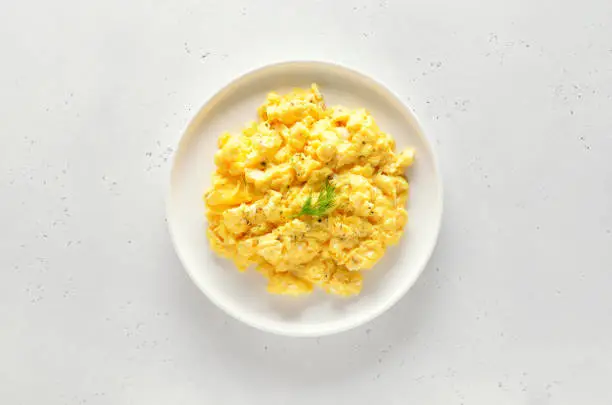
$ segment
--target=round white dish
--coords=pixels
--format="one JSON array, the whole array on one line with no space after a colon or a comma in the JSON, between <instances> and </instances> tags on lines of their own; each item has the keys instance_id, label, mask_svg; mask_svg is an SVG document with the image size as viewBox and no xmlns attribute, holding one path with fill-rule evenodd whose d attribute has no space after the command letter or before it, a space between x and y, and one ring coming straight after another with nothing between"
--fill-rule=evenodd
<instances>
[{"instance_id":1,"label":"round white dish","mask_svg":"<svg viewBox=\"0 0 612 405\"><path fill-rule=\"evenodd\" d=\"M433 150L412 111L383 85L358 72L335 64L307 61L280 63L266 66L243 75L222 89L204 105L186 129L174 157L167 211L169 229L177 254L192 280L211 301L231 316L261 330L292 336L319 336L335 333L359 326L381 314L398 301L414 283L423 270L436 244L442 218L442 184ZM343 105L351 108L364 107L371 112L382 130L391 134L396 141L398 150L411 145L417 150L415 164L408 174L411 190L408 205L409 222L399 244L388 249L384 257L372 270L364 271L363 290L359 296L350 299L328 295L317 289L309 296L297 298L271 295L266 292L266 280L256 271L239 272L231 261L217 257L208 245L203 193L211 185L211 176L215 169L213 157L217 147L217 138L224 131L239 132L245 123L256 118L256 108L264 102L268 91L284 93L295 87L307 87L316 82L329 105Z\"/></svg>"}]
</instances>

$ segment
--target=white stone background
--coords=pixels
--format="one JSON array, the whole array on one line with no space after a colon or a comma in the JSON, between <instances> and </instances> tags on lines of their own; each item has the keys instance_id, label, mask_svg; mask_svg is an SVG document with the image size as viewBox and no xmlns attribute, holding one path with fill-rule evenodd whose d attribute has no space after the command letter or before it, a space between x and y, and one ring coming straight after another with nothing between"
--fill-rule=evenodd
<instances>
[{"instance_id":1,"label":"white stone background","mask_svg":"<svg viewBox=\"0 0 612 405\"><path fill-rule=\"evenodd\" d=\"M612 404L612 2L608 0L435 0L237 1L5 0L0 5L0 233L0 404L399 404L482 405ZM265 334L234 321L211 304L189 280L173 252L164 221L169 162L182 130L205 100L234 77L261 64L292 59L318 59L338 62L361 70L386 83L415 109L438 153L445 184L445 216L437 251L419 281L400 303L378 319L353 331L319 339L294 339Z\"/></svg>"}]
</instances>

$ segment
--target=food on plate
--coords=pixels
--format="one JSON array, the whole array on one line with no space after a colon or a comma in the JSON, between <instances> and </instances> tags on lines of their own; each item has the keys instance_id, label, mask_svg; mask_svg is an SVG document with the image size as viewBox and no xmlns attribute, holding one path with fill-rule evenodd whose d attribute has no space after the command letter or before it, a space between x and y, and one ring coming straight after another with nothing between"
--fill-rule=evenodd
<instances>
[{"instance_id":1,"label":"food on plate","mask_svg":"<svg viewBox=\"0 0 612 405\"><path fill-rule=\"evenodd\" d=\"M371 114L363 108L327 107L316 83L309 89L297 89L286 95L269 93L265 102L258 110L258 121L247 124L240 134L225 133L220 136L215 157L216 171L213 176L212 187L205 192L204 199L207 208L208 236L212 249L221 256L232 260L241 271L253 266L268 279L268 291L275 294L298 295L310 293L315 285L329 293L345 296L358 295L362 287L362 270L371 269L384 254L387 247L398 242L409 219L405 207L409 193L409 185L404 172L414 162L415 152L412 148L396 153L394 138L379 129Z\"/></svg>"}]
</instances>

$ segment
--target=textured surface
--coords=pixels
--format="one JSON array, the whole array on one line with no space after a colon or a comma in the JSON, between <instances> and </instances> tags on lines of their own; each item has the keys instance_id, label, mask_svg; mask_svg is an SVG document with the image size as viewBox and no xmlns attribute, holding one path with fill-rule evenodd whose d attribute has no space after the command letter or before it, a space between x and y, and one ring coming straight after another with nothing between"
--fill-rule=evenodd
<instances>
[{"instance_id":1,"label":"textured surface","mask_svg":"<svg viewBox=\"0 0 612 405\"><path fill-rule=\"evenodd\" d=\"M265 404L368 404L379 398L390 404L612 404L612 248L612 115L612 3L606 0L573 2L541 1L301 1L292 6L283 1L118 1L35 0L2 4L0 23L2 57L0 107L0 192L2 197L0 255L0 402L4 404ZM170 157L182 129L206 98L234 76L259 65L280 60L309 58L336 61L361 69L386 83L413 106L437 148L445 181L445 217L440 241L431 263L415 287L396 307L375 321L354 331L318 340L288 339L261 333L233 321L211 305L186 276L172 251L164 222L164 202Z\"/></svg>"}]
</instances>

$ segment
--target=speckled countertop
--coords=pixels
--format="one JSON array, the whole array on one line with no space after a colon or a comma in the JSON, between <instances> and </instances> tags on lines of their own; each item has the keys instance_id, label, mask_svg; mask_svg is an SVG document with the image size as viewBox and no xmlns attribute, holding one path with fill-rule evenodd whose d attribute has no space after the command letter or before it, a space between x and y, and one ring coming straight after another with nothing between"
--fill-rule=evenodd
<instances>
[{"instance_id":1,"label":"speckled countertop","mask_svg":"<svg viewBox=\"0 0 612 405\"><path fill-rule=\"evenodd\" d=\"M34 0L4 4L0 13L2 61L0 72L0 196L0 404L44 404L386 404L487 405L612 404L612 75L612 4L609 0L561 1L418 0L334 1L120 1ZM355 67L385 82L415 109L438 151L445 184L445 216L438 248L419 282L397 306L370 324L340 335L317 339L289 339L258 332L229 318L209 302L188 279L172 250L164 221L164 199L172 150L188 120L214 91L240 73L265 63L293 59L324 59Z\"/></svg>"}]
</instances>

